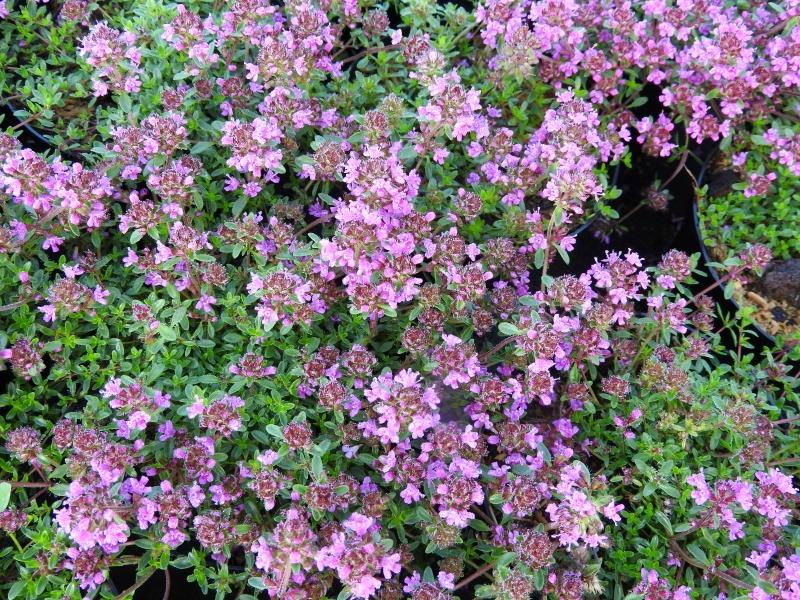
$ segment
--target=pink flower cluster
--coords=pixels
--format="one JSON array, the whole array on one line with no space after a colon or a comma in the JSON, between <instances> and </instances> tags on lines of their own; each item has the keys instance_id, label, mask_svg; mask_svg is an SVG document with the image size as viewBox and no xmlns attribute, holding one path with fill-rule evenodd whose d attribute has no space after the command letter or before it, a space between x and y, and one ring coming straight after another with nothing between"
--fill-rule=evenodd
<instances>
[{"instance_id":1,"label":"pink flower cluster","mask_svg":"<svg viewBox=\"0 0 800 600\"><path fill-rule=\"evenodd\" d=\"M371 405L370 409L376 414L375 418L359 423L359 427L367 437L376 437L383 443L399 443L401 437L411 436L414 440L423 437L426 431L434 427L439 421L438 409L439 398L433 387L423 387L419 374L409 370L405 370L393 375L389 372L373 380L369 389L365 390L364 395Z\"/></svg>"},{"instance_id":2,"label":"pink flower cluster","mask_svg":"<svg viewBox=\"0 0 800 600\"><path fill-rule=\"evenodd\" d=\"M744 537L744 523L738 520L734 511L738 509L744 513L750 513L765 518L766 527L778 530L789 525L792 508L800 499L797 489L792 486L792 478L773 468L766 472L760 471L755 474L756 481L752 483L740 480L721 480L716 482L713 489L708 486L702 471L688 477L687 482L693 489L691 496L698 506L708 506L696 521L694 526L709 528L722 528L727 530L729 538L733 540Z\"/></svg>"},{"instance_id":3,"label":"pink flower cluster","mask_svg":"<svg viewBox=\"0 0 800 600\"><path fill-rule=\"evenodd\" d=\"M704 140L718 141L729 134L750 144L748 131L736 129L745 122L771 113L789 112L798 83L795 66L800 63L800 32L788 25L799 10L794 3L771 10L750 4L713 6L701 0L687 0L676 3L659 0L610 4L588 0L553 1L523 0L486 0L475 11L482 41L495 51L487 66L504 74L538 78L560 87L576 77L592 82L588 97L593 104L608 107L613 116L616 99L625 97L635 81L637 92L644 84L658 85L662 113L654 120L651 116L634 123L645 151L655 156L669 156L676 147L672 137L681 122L688 138L700 143ZM632 114L625 112L610 118L610 128L623 127L632 121Z\"/></svg>"},{"instance_id":4,"label":"pink flower cluster","mask_svg":"<svg viewBox=\"0 0 800 600\"><path fill-rule=\"evenodd\" d=\"M110 90L118 92L136 93L140 91L141 82L138 76L141 59L141 54L136 44L137 40L136 35L129 31L122 32L110 27L104 22L97 22L81 41L81 46L78 51L80 56L84 57L87 63L95 69L93 83L95 96L106 96Z\"/></svg>"},{"instance_id":5,"label":"pink flower cluster","mask_svg":"<svg viewBox=\"0 0 800 600\"><path fill-rule=\"evenodd\" d=\"M59 235L71 228L80 227L90 231L99 228L109 217L108 204L116 193L108 177L98 169L87 169L79 163L65 164L58 158L48 163L42 156L27 148L16 148L5 154L0 164L0 180L5 191L14 201L29 208L38 219L29 225L18 221L18 236L24 240L30 233L44 240L42 247L56 251L64 239Z\"/></svg>"}]
</instances>

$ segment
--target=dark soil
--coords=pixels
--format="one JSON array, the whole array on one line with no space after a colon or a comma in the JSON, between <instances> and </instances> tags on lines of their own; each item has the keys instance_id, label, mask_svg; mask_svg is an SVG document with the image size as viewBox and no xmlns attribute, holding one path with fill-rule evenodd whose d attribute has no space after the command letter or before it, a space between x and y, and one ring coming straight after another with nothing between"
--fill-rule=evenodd
<instances>
[{"instance_id":1,"label":"dark soil","mask_svg":"<svg viewBox=\"0 0 800 600\"><path fill-rule=\"evenodd\" d=\"M636 251L647 266L654 266L669 249L676 248L690 254L700 251L700 244L693 226L692 207L695 198L693 177L684 168L672 181L667 188L672 196L666 211L657 211L647 205L640 206L655 177L659 177L661 181L667 180L675 170L676 164L635 154L631 169L622 166L617 183L623 194L612 206L622 216L629 215L621 223L597 218L588 227L579 233L574 251L570 255L569 266L557 261L552 270L552 274L581 273L609 251Z\"/></svg>"}]
</instances>

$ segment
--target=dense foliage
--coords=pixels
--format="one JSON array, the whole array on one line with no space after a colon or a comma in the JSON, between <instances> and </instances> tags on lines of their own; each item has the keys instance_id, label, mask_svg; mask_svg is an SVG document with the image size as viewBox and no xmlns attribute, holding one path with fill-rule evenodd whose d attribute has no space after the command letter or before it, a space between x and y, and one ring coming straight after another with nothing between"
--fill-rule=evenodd
<instances>
[{"instance_id":1,"label":"dense foliage","mask_svg":"<svg viewBox=\"0 0 800 600\"><path fill-rule=\"evenodd\" d=\"M157 572L189 571L188 580L219 598L472 598L749 598L800 599L800 536L797 531L798 381L790 367L800 351L789 346L755 357L743 321L720 321L708 287L697 286L698 258L673 249L650 266L635 252L606 252L587 271L555 276L554 264L569 265L577 228L594 216L617 217L609 173L640 151L684 169L702 142L717 142L745 167L767 148L782 168L796 169L797 134L784 123L795 108L800 45L796 1L762 7L700 0L487 2L469 10L431 2L295 1L272 5L265 0L0 3L2 92L20 121L0 135L0 359L11 375L0 400L0 589L7 598L125 597ZM743 235L731 247L726 282L758 274L771 259L770 248ZM16 134L32 124L54 144L43 153L24 146ZM130 592L116 589L113 576L125 565L135 565L137 580ZM667 198L668 177L650 190L650 200ZM779 140L762 131L769 119L783 123Z\"/></svg>"},{"instance_id":2,"label":"dense foliage","mask_svg":"<svg viewBox=\"0 0 800 600\"><path fill-rule=\"evenodd\" d=\"M794 175L786 167L755 164L763 157L758 156L745 167L745 163L731 164L720 172L738 179L742 176L738 172L749 173L749 181L737 181L719 195L707 195L702 204L702 222L704 237L708 246L718 254L725 255L729 250L744 247L749 243L758 242L768 247L776 258L787 259L800 255L800 240L796 232L800 226L800 176ZM710 180L716 175L709 173Z\"/></svg>"}]
</instances>

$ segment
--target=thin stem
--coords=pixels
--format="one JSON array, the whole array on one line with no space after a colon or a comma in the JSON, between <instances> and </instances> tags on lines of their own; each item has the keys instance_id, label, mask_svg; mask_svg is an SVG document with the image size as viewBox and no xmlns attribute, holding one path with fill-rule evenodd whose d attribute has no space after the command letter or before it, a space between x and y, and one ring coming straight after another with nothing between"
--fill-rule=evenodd
<instances>
[{"instance_id":1,"label":"thin stem","mask_svg":"<svg viewBox=\"0 0 800 600\"><path fill-rule=\"evenodd\" d=\"M660 329L656 326L643 340L637 353L632 362L631 371L635 371L636 368L643 355L643 353L647 347L650 341L651 341L660 333Z\"/></svg>"},{"instance_id":2,"label":"thin stem","mask_svg":"<svg viewBox=\"0 0 800 600\"><path fill-rule=\"evenodd\" d=\"M479 355L479 359L482 363L503 348L513 342L515 338L513 336L506 338L484 353Z\"/></svg>"},{"instance_id":3,"label":"thin stem","mask_svg":"<svg viewBox=\"0 0 800 600\"><path fill-rule=\"evenodd\" d=\"M17 549L19 553L23 553L24 551L23 547L21 545L13 532L9 532L9 535Z\"/></svg>"},{"instance_id":4,"label":"thin stem","mask_svg":"<svg viewBox=\"0 0 800 600\"><path fill-rule=\"evenodd\" d=\"M794 463L800 464L800 457L790 457L783 459L769 462L765 466L772 467L787 464L796 464Z\"/></svg>"},{"instance_id":5,"label":"thin stem","mask_svg":"<svg viewBox=\"0 0 800 600\"><path fill-rule=\"evenodd\" d=\"M112 566L116 567L121 566L129 565L138 563L141 559L141 556L125 556L120 558L117 560L113 561Z\"/></svg>"},{"instance_id":6,"label":"thin stem","mask_svg":"<svg viewBox=\"0 0 800 600\"><path fill-rule=\"evenodd\" d=\"M155 567L150 567L142 574L141 578L137 579L135 583L130 587L119 594L114 600L123 600L130 595L131 595L139 588L146 583L155 572Z\"/></svg>"},{"instance_id":7,"label":"thin stem","mask_svg":"<svg viewBox=\"0 0 800 600\"><path fill-rule=\"evenodd\" d=\"M782 32L791 19L792 18L785 18L768 30L758 35L758 37L771 37L771 36Z\"/></svg>"},{"instance_id":8,"label":"thin stem","mask_svg":"<svg viewBox=\"0 0 800 600\"><path fill-rule=\"evenodd\" d=\"M239 600L239 599L242 595L248 583L247 579L245 579L242 583L233 600Z\"/></svg>"},{"instance_id":9,"label":"thin stem","mask_svg":"<svg viewBox=\"0 0 800 600\"><path fill-rule=\"evenodd\" d=\"M466 27L454 38L453 38L451 43L454 45L462 38L470 32L478 23L474 22L467 27Z\"/></svg>"},{"instance_id":10,"label":"thin stem","mask_svg":"<svg viewBox=\"0 0 800 600\"><path fill-rule=\"evenodd\" d=\"M487 524L491 524L492 520L490 518L481 508L476 505L475 505L471 507Z\"/></svg>"},{"instance_id":11,"label":"thin stem","mask_svg":"<svg viewBox=\"0 0 800 600\"><path fill-rule=\"evenodd\" d=\"M109 23L110 26L114 21L111 15L105 10L104 10L102 6L98 4L97 8Z\"/></svg>"},{"instance_id":12,"label":"thin stem","mask_svg":"<svg viewBox=\"0 0 800 600\"><path fill-rule=\"evenodd\" d=\"M6 312L17 308L24 305L32 299L32 297L9 303L10 304L0 306L0 313Z\"/></svg>"},{"instance_id":13,"label":"thin stem","mask_svg":"<svg viewBox=\"0 0 800 600\"><path fill-rule=\"evenodd\" d=\"M48 482L8 482L4 481L1 483L9 483L12 488L49 488L52 484Z\"/></svg>"},{"instance_id":14,"label":"thin stem","mask_svg":"<svg viewBox=\"0 0 800 600\"><path fill-rule=\"evenodd\" d=\"M671 538L669 542L670 547L677 556L684 562L704 571L704 573L707 569L706 565L694 559L685 553L675 540ZM720 579L738 588L752 590L754 586L730 575L724 571L716 571L714 574Z\"/></svg>"},{"instance_id":15,"label":"thin stem","mask_svg":"<svg viewBox=\"0 0 800 600\"><path fill-rule=\"evenodd\" d=\"M486 565L471 575L457 583L453 589L453 591L457 590L465 586L474 580L480 577L492 569L495 565L495 561L493 561Z\"/></svg>"},{"instance_id":16,"label":"thin stem","mask_svg":"<svg viewBox=\"0 0 800 600\"><path fill-rule=\"evenodd\" d=\"M688 148L683 153L680 160L678 165L668 179L660 186L659 191L664 190L675 178L684 167L687 161L689 153Z\"/></svg>"},{"instance_id":17,"label":"thin stem","mask_svg":"<svg viewBox=\"0 0 800 600\"><path fill-rule=\"evenodd\" d=\"M161 600L167 600L169 599L171 584L171 578L170 574L169 567L165 570L165 590Z\"/></svg>"},{"instance_id":18,"label":"thin stem","mask_svg":"<svg viewBox=\"0 0 800 600\"><path fill-rule=\"evenodd\" d=\"M734 274L738 274L738 270L733 270L721 277L716 281L694 295L691 300L692 303L696 303L697 298L711 291L717 287L728 281Z\"/></svg>"},{"instance_id":19,"label":"thin stem","mask_svg":"<svg viewBox=\"0 0 800 600\"><path fill-rule=\"evenodd\" d=\"M624 221L634 214L639 210L646 205L646 201L642 201L624 215L613 223L614 227L621 225Z\"/></svg>"},{"instance_id":20,"label":"thin stem","mask_svg":"<svg viewBox=\"0 0 800 600\"><path fill-rule=\"evenodd\" d=\"M783 419L775 421L772 422L772 425L790 424L800 420L800 415L797 416Z\"/></svg>"},{"instance_id":21,"label":"thin stem","mask_svg":"<svg viewBox=\"0 0 800 600\"><path fill-rule=\"evenodd\" d=\"M332 56L332 60L336 60L337 57L343 52L353 46L348 42L338 51Z\"/></svg>"},{"instance_id":22,"label":"thin stem","mask_svg":"<svg viewBox=\"0 0 800 600\"><path fill-rule=\"evenodd\" d=\"M697 531L697 527L694 526L689 529L683 532L681 532L675 535L672 539L675 540L681 539L687 537L696 531Z\"/></svg>"},{"instance_id":23,"label":"thin stem","mask_svg":"<svg viewBox=\"0 0 800 600\"><path fill-rule=\"evenodd\" d=\"M16 130L22 127L35 120L41 116L41 112L37 112L26 119L13 126L11 129Z\"/></svg>"},{"instance_id":24,"label":"thin stem","mask_svg":"<svg viewBox=\"0 0 800 600\"><path fill-rule=\"evenodd\" d=\"M278 597L282 597L288 587L290 581L291 569L291 561L286 561L281 577L278 595Z\"/></svg>"},{"instance_id":25,"label":"thin stem","mask_svg":"<svg viewBox=\"0 0 800 600\"><path fill-rule=\"evenodd\" d=\"M400 44L395 44L393 45L378 47L369 48L357 54L342 60L342 64L346 64L352 62L357 61L364 57L368 55L374 54L383 51L388 51L397 49L401 47Z\"/></svg>"},{"instance_id":26,"label":"thin stem","mask_svg":"<svg viewBox=\"0 0 800 600\"><path fill-rule=\"evenodd\" d=\"M315 227L320 224L326 223L333 218L333 214L329 212L329 214L318 218L311 222L302 229L296 234L298 238Z\"/></svg>"},{"instance_id":27,"label":"thin stem","mask_svg":"<svg viewBox=\"0 0 800 600\"><path fill-rule=\"evenodd\" d=\"M545 281L547 275L549 264L549 260L552 232L555 221L554 215L551 215L548 224L546 235L546 241L545 239L546 246L544 250L544 259L542 268L540 288L543 292L546 286Z\"/></svg>"}]
</instances>

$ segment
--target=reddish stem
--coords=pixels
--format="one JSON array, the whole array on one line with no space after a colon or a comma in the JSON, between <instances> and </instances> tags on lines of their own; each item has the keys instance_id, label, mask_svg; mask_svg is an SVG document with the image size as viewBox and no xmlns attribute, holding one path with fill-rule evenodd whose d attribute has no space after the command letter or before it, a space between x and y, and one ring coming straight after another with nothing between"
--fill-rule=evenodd
<instances>
[{"instance_id":1,"label":"reddish stem","mask_svg":"<svg viewBox=\"0 0 800 600\"><path fill-rule=\"evenodd\" d=\"M513 336L506 338L487 351L479 356L479 361L483 362L489 358L503 348L513 342L515 338Z\"/></svg>"},{"instance_id":2,"label":"reddish stem","mask_svg":"<svg viewBox=\"0 0 800 600\"><path fill-rule=\"evenodd\" d=\"M329 221L333 218L333 214L330 213L326 215L318 218L311 222L298 232L296 235L298 238L312 229L318 225Z\"/></svg>"},{"instance_id":3,"label":"reddish stem","mask_svg":"<svg viewBox=\"0 0 800 600\"><path fill-rule=\"evenodd\" d=\"M492 569L495 565L495 561L493 561L486 565L471 575L457 583L453 589L454 591L459 589L465 586L474 580L480 577Z\"/></svg>"},{"instance_id":4,"label":"reddish stem","mask_svg":"<svg viewBox=\"0 0 800 600\"><path fill-rule=\"evenodd\" d=\"M5 481L1 483L9 483L12 488L49 488L52 484L48 482L5 482Z\"/></svg>"},{"instance_id":5,"label":"reddish stem","mask_svg":"<svg viewBox=\"0 0 800 600\"><path fill-rule=\"evenodd\" d=\"M797 416L783 419L775 421L772 422L772 425L790 424L800 420L800 415Z\"/></svg>"},{"instance_id":6,"label":"reddish stem","mask_svg":"<svg viewBox=\"0 0 800 600\"><path fill-rule=\"evenodd\" d=\"M395 44L387 46L379 47L375 47L367 49L357 54L342 60L342 64L346 64L350 62L358 61L365 56L383 51L388 51L397 49L402 46L399 44Z\"/></svg>"}]
</instances>

